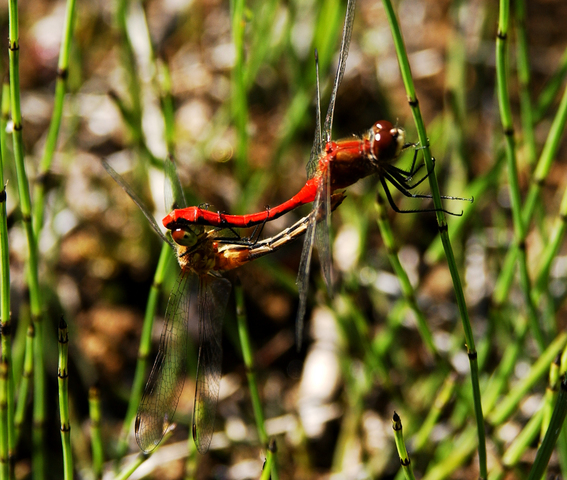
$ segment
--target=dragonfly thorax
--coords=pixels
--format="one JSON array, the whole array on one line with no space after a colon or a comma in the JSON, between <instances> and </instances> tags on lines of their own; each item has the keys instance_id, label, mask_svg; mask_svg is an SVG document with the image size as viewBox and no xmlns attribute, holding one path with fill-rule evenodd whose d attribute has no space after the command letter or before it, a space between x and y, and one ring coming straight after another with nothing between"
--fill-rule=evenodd
<instances>
[{"instance_id":1,"label":"dragonfly thorax","mask_svg":"<svg viewBox=\"0 0 567 480\"><path fill-rule=\"evenodd\" d=\"M189 271L197 275L201 276L209 274L211 271L216 270L216 261L215 263L216 251L214 248L213 242L205 241L196 248L189 248L179 245L177 254L180 267L185 271Z\"/></svg>"},{"instance_id":2,"label":"dragonfly thorax","mask_svg":"<svg viewBox=\"0 0 567 480\"><path fill-rule=\"evenodd\" d=\"M189 271L201 276L206 275L213 270L215 270L215 258L217 254L217 246L211 232L201 232L199 235L190 229L178 228L171 232L172 237L177 244L177 256L180 267L185 271Z\"/></svg>"}]
</instances>

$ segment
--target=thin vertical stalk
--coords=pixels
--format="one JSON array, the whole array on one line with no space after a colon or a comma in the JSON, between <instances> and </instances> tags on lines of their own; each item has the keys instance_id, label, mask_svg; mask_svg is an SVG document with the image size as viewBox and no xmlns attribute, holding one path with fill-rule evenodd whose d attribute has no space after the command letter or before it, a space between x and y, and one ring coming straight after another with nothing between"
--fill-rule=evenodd
<instances>
[{"instance_id":1,"label":"thin vertical stalk","mask_svg":"<svg viewBox=\"0 0 567 480\"><path fill-rule=\"evenodd\" d=\"M567 415L567 379L564 377L560 387L560 392L552 416L548 429L541 446L538 450L535 460L527 480L534 480L542 478L560 433L564 425L564 422Z\"/></svg>"},{"instance_id":2,"label":"thin vertical stalk","mask_svg":"<svg viewBox=\"0 0 567 480\"><path fill-rule=\"evenodd\" d=\"M8 402L9 386L9 366L7 361L3 358L0 361L0 480L8 480L10 477L9 440Z\"/></svg>"},{"instance_id":3,"label":"thin vertical stalk","mask_svg":"<svg viewBox=\"0 0 567 480\"><path fill-rule=\"evenodd\" d=\"M528 272L525 240L528 222L524 222L522 215L522 209L520 189L518 178L515 140L508 84L508 50L509 0L501 0L498 29L496 44L497 92L501 119L505 140L505 147L508 172L508 180L515 236L515 244L518 248L520 275L520 282L527 308L528 317L532 331L540 351L544 351L546 343L542 330L539 325L537 312L533 303L531 292L531 285Z\"/></svg>"},{"instance_id":4,"label":"thin vertical stalk","mask_svg":"<svg viewBox=\"0 0 567 480\"><path fill-rule=\"evenodd\" d=\"M417 130L420 143L423 147L424 160L429 174L428 178L436 211L436 215L439 232L441 237L453 283L454 290L465 334L467 353L470 365L474 405L478 436L478 448L480 477L485 480L487 473L486 440L479 382L478 361L474 339L458 269L448 233L448 227L442 205L439 188L429 147L429 142L421 114L405 46L396 16L390 0L382 0L384 5L392 33L397 54L401 73L409 103Z\"/></svg>"},{"instance_id":5,"label":"thin vertical stalk","mask_svg":"<svg viewBox=\"0 0 567 480\"><path fill-rule=\"evenodd\" d=\"M376 208L378 212L377 221L387 253L390 263L399 281L406 302L409 307L415 314L418 330L425 345L429 353L434 357L441 358L435 346L431 332L424 314L417 304L415 293L408 276L399 259L398 254L398 249L387 217L383 198L380 192L377 196Z\"/></svg>"},{"instance_id":6,"label":"thin vertical stalk","mask_svg":"<svg viewBox=\"0 0 567 480\"><path fill-rule=\"evenodd\" d=\"M1 362L6 364L7 369L5 386L7 389L5 393L6 411L6 421L7 435L1 439L6 442L7 449L5 457L3 449L1 453L3 462L12 456L15 448L14 409L14 389L12 349L12 331L10 289L10 271L9 248L6 205L7 195L4 177L4 167L6 156L6 139L4 110L9 110L9 90L5 84L2 93L2 118L0 122L0 184L2 188L0 195L0 322L1 344Z\"/></svg>"},{"instance_id":7,"label":"thin vertical stalk","mask_svg":"<svg viewBox=\"0 0 567 480\"><path fill-rule=\"evenodd\" d=\"M237 145L235 155L236 159L237 173L241 182L248 178L248 135L247 131L248 117L248 111L245 81L244 50L244 32L246 23L244 18L245 0L231 0L232 27L232 34L236 57L235 60L235 65L232 71L232 114L236 124L237 130Z\"/></svg>"},{"instance_id":8,"label":"thin vertical stalk","mask_svg":"<svg viewBox=\"0 0 567 480\"><path fill-rule=\"evenodd\" d=\"M557 113L550 128L550 130L533 175L531 184L527 194L525 204L522 210L522 219L526 227L529 224L535 211L536 201L539 195L550 170L558 150L567 121L567 87L566 87L559 105ZM515 264L518 254L518 246L514 245L508 252L505 258L504 263L494 289L493 297L493 301L498 305L502 304L508 296L515 269Z\"/></svg>"},{"instance_id":9,"label":"thin vertical stalk","mask_svg":"<svg viewBox=\"0 0 567 480\"><path fill-rule=\"evenodd\" d=\"M89 413L91 425L91 437L92 465L93 473L96 479L102 479L103 470L104 452L101 431L101 414L100 391L95 385L89 389Z\"/></svg>"},{"instance_id":10,"label":"thin vertical stalk","mask_svg":"<svg viewBox=\"0 0 567 480\"><path fill-rule=\"evenodd\" d=\"M151 350L151 335L158 304L159 296L169 263L172 258L171 250L168 244L164 242L161 251L153 281L148 298L138 353L138 359L136 367L132 389L130 393L128 406L122 428L118 445L118 456L121 457L125 454L128 448L128 436L131 430L139 403L140 403L146 379L148 367L148 361Z\"/></svg>"},{"instance_id":11,"label":"thin vertical stalk","mask_svg":"<svg viewBox=\"0 0 567 480\"><path fill-rule=\"evenodd\" d=\"M7 127L10 120L10 85L6 80L2 85L1 109L0 124L0 141L1 155L3 163L5 164L9 155L7 148Z\"/></svg>"},{"instance_id":12,"label":"thin vertical stalk","mask_svg":"<svg viewBox=\"0 0 567 480\"><path fill-rule=\"evenodd\" d=\"M51 165L56 146L62 118L65 95L67 88L70 49L75 13L76 0L67 0L65 22L60 49L53 111L43 154L40 162L38 174L38 181L34 190L34 230L37 238L43 226L45 195L45 179Z\"/></svg>"},{"instance_id":13,"label":"thin vertical stalk","mask_svg":"<svg viewBox=\"0 0 567 480\"><path fill-rule=\"evenodd\" d=\"M550 233L548 242L539 258L540 269L536 276L534 294L537 302L538 297L544 292L549 280L549 276L553 260L556 256L563 242L567 226L567 187L564 191L559 210Z\"/></svg>"},{"instance_id":14,"label":"thin vertical stalk","mask_svg":"<svg viewBox=\"0 0 567 480\"><path fill-rule=\"evenodd\" d=\"M277 446L276 442L273 438L268 446L266 458L263 468L262 474L259 480L271 480L273 477L273 471L276 465L275 459L276 461Z\"/></svg>"},{"instance_id":15,"label":"thin vertical stalk","mask_svg":"<svg viewBox=\"0 0 567 480\"><path fill-rule=\"evenodd\" d=\"M161 160L157 159L150 150L146 142L142 123L143 117L143 111L142 88L137 70L137 60L130 36L128 30L127 16L130 0L118 0L116 8L114 21L118 32L120 47L120 55L127 84L128 102L121 99L115 91L111 90L108 94L119 110L131 136L134 146L141 155L154 166L161 168L162 164Z\"/></svg>"},{"instance_id":16,"label":"thin vertical stalk","mask_svg":"<svg viewBox=\"0 0 567 480\"><path fill-rule=\"evenodd\" d=\"M451 442L450 454L445 457L443 461L437 463L431 467L423 477L423 480L443 480L448 478L474 453L475 445L475 429L471 428L467 428L459 435L454 437Z\"/></svg>"},{"instance_id":17,"label":"thin vertical stalk","mask_svg":"<svg viewBox=\"0 0 567 480\"><path fill-rule=\"evenodd\" d=\"M246 367L246 372L257 429L260 442L264 447L268 447L269 439L265 427L265 420L263 411L256 377L252 350L249 333L243 289L239 279L235 283L235 291L238 331L244 363ZM277 463L273 458L270 469L272 478L275 480L279 478Z\"/></svg>"},{"instance_id":18,"label":"thin vertical stalk","mask_svg":"<svg viewBox=\"0 0 567 480\"><path fill-rule=\"evenodd\" d=\"M534 113L534 121L537 122L542 119L554 102L555 98L561 87L567 75L567 47L557 65L557 69L553 75L549 80L541 92L540 95L535 104Z\"/></svg>"},{"instance_id":19,"label":"thin vertical stalk","mask_svg":"<svg viewBox=\"0 0 567 480\"><path fill-rule=\"evenodd\" d=\"M529 61L528 44L526 28L526 4L525 0L515 0L516 33L517 37L517 71L519 83L519 92L523 138L527 161L530 166L533 166L536 160L536 146L533 114L534 110L530 96L530 68Z\"/></svg>"},{"instance_id":20,"label":"thin vertical stalk","mask_svg":"<svg viewBox=\"0 0 567 480\"><path fill-rule=\"evenodd\" d=\"M175 117L174 102L172 94L171 76L168 65L163 61L156 62L156 66L159 70L160 103L164 119L164 129L168 156L175 157Z\"/></svg>"},{"instance_id":21,"label":"thin vertical stalk","mask_svg":"<svg viewBox=\"0 0 567 480\"><path fill-rule=\"evenodd\" d=\"M497 370L494 372L484 390L483 401L483 409L487 417L497 403L501 393L508 385L513 371L517 364L518 359L524 350L525 340L528 330L529 325L527 320L524 316L520 316L514 323L514 337L515 341L509 343L500 360Z\"/></svg>"},{"instance_id":22,"label":"thin vertical stalk","mask_svg":"<svg viewBox=\"0 0 567 480\"><path fill-rule=\"evenodd\" d=\"M551 363L549 371L549 381L545 393L543 407L542 406L543 415L540 433L540 446L549 427L554 406L556 402L558 394L558 387L560 383L559 373L560 361L560 355L558 355L553 363Z\"/></svg>"},{"instance_id":23,"label":"thin vertical stalk","mask_svg":"<svg viewBox=\"0 0 567 480\"><path fill-rule=\"evenodd\" d=\"M30 295L31 316L35 328L34 343L34 375L33 432L32 441L33 445L32 470L35 479L40 480L44 478L45 469L44 446L44 427L46 407L45 402L45 383L43 349L43 330L41 304L38 273L38 260L37 241L33 230L31 204L29 185L25 169L22 128L22 120L20 100L19 65L19 32L17 0L9 0L9 59L10 99L13 127L14 161L15 159L21 213L28 244L28 262L27 280L29 285Z\"/></svg>"},{"instance_id":24,"label":"thin vertical stalk","mask_svg":"<svg viewBox=\"0 0 567 480\"><path fill-rule=\"evenodd\" d=\"M523 428L521 431L514 439L502 456L502 464L507 467L511 467L515 465L520 461L522 456L528 449L530 445L536 438L540 428L543 416L543 409L538 409Z\"/></svg>"},{"instance_id":25,"label":"thin vertical stalk","mask_svg":"<svg viewBox=\"0 0 567 480\"><path fill-rule=\"evenodd\" d=\"M398 414L394 412L392 423L392 427L394 431L395 441L398 454L403 471L406 479L409 480L415 480L415 478L411 464L410 458L406 447L405 442L403 435L403 431L401 419Z\"/></svg>"},{"instance_id":26,"label":"thin vertical stalk","mask_svg":"<svg viewBox=\"0 0 567 480\"><path fill-rule=\"evenodd\" d=\"M500 400L497 406L488 417L488 422L495 426L499 425L509 417L524 398L527 393L542 376L548 371L549 367L560 351L564 348L567 343L567 332L562 332L539 357L526 375L522 379L504 398Z\"/></svg>"},{"instance_id":27,"label":"thin vertical stalk","mask_svg":"<svg viewBox=\"0 0 567 480\"><path fill-rule=\"evenodd\" d=\"M430 409L428 414L421 427L413 440L413 447L414 453L422 449L426 444L429 441L431 433L448 402L449 402L455 391L457 375L453 373L448 375L440 389L438 394L435 399L434 403Z\"/></svg>"},{"instance_id":28,"label":"thin vertical stalk","mask_svg":"<svg viewBox=\"0 0 567 480\"><path fill-rule=\"evenodd\" d=\"M29 393L33 376L34 364L34 343L35 331L34 325L33 323L28 326L26 339L23 371L18 394L18 400L16 406L14 422L15 434L15 444L17 444L21 434L21 429L25 416L25 412Z\"/></svg>"},{"instance_id":29,"label":"thin vertical stalk","mask_svg":"<svg viewBox=\"0 0 567 480\"><path fill-rule=\"evenodd\" d=\"M464 197L482 198L487 190L497 184L500 178L500 174L504 161L504 155L503 150L497 153L495 162L491 169L483 175L474 179L465 188ZM434 264L438 262L443 255L443 244L440 236L435 238L428 248L424 256L425 261L429 264ZM452 219L451 225L452 237L460 236L460 234L468 224L471 217L475 214L475 210L471 208L464 211L462 216Z\"/></svg>"},{"instance_id":30,"label":"thin vertical stalk","mask_svg":"<svg viewBox=\"0 0 567 480\"><path fill-rule=\"evenodd\" d=\"M68 336L67 325L62 316L59 323L58 332L59 357L58 359L58 382L59 402L60 424L60 431L63 454L63 464L64 480L73 480L73 462L70 433L71 429L69 414L68 377Z\"/></svg>"},{"instance_id":31,"label":"thin vertical stalk","mask_svg":"<svg viewBox=\"0 0 567 480\"><path fill-rule=\"evenodd\" d=\"M127 13L130 2L127 0L119 0L116 5L115 22L118 32L123 63L128 85L128 91L130 94L130 105L124 105L126 114L124 117L131 128L131 132L137 145L142 142L142 114L141 89L136 71L136 61L133 47L127 29Z\"/></svg>"}]
</instances>

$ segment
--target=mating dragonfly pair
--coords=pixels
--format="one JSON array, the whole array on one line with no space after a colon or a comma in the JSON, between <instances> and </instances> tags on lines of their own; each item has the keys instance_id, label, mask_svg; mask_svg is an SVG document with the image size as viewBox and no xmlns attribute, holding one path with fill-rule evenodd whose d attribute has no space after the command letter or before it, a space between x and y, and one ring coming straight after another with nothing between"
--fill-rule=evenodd
<instances>
[{"instance_id":1,"label":"mating dragonfly pair","mask_svg":"<svg viewBox=\"0 0 567 480\"><path fill-rule=\"evenodd\" d=\"M143 451L150 452L156 447L171 426L186 375L187 327L189 321L199 321L199 351L192 428L193 437L198 450L202 454L207 452L212 438L221 374L222 352L222 322L231 288L230 283L220 273L234 269L262 256L278 250L303 234L305 238L297 279L299 299L296 327L297 345L301 344L308 289L308 283L313 246L316 242L326 286L331 291L331 260L329 242L329 221L331 211L339 206L344 198L343 189L372 174L377 174L393 210L399 213L437 211L433 209L401 210L394 203L387 181L406 196L413 198L431 198L411 192L427 178L429 172L412 184L413 177L423 165L416 167L417 148L409 171L392 165L403 151L417 145L406 142L404 130L388 121L378 121L363 135L332 141L331 134L336 97L345 70L353 23L355 0L348 0L338 64L329 104L322 131L321 126L318 64L316 92L317 102L315 138L307 168L308 182L294 197L278 206L250 215L233 215L212 212L198 207L186 207L180 183L173 162L165 161L166 185L166 204L172 211L163 220L163 225L170 231L171 240L162 233L157 223L139 198L121 177L104 161L105 169L126 191L141 209L158 235L175 249L181 270L177 283L169 298L158 353L137 412L135 428L137 443ZM263 240L235 238L233 229L264 225L302 205L313 202L311 213L274 237ZM197 292L197 318L190 318L190 292ZM233 234L226 237L222 231L228 227ZM441 197L446 199L463 200L457 197Z\"/></svg>"}]
</instances>

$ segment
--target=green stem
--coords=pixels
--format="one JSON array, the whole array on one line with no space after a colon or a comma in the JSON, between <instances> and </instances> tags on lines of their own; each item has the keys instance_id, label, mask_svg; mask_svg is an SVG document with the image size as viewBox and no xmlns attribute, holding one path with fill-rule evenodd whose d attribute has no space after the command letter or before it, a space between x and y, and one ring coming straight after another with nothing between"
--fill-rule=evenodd
<instances>
[{"instance_id":1,"label":"green stem","mask_svg":"<svg viewBox=\"0 0 567 480\"><path fill-rule=\"evenodd\" d=\"M45 179L51 165L53 157L56 147L60 128L67 85L70 49L74 21L76 8L76 0L68 0L66 7L65 25L62 38L60 49L53 111L46 142L43 154L40 162L38 174L38 181L34 191L34 231L38 237L43 225L44 208L45 200Z\"/></svg>"},{"instance_id":2,"label":"green stem","mask_svg":"<svg viewBox=\"0 0 567 480\"><path fill-rule=\"evenodd\" d=\"M423 480L440 480L448 478L469 458L474 451L475 447L475 430L472 428L466 428L461 435L455 437L451 442L451 447L447 450L449 453L443 461L437 463L431 467L423 477Z\"/></svg>"},{"instance_id":3,"label":"green stem","mask_svg":"<svg viewBox=\"0 0 567 480\"><path fill-rule=\"evenodd\" d=\"M461 282L457 266L448 233L448 228L440 196L440 192L429 146L429 142L421 114L405 46L396 16L390 0L382 0L384 5L392 33L397 54L401 73L409 103L417 130L420 143L423 147L424 160L429 174L428 178L436 211L437 222L453 283L454 290L465 334L467 351L470 365L475 415L477 424L480 478L485 479L487 475L487 465L485 431L478 374L478 360L471 326Z\"/></svg>"},{"instance_id":4,"label":"green stem","mask_svg":"<svg viewBox=\"0 0 567 480\"><path fill-rule=\"evenodd\" d=\"M399 259L398 254L398 250L388 219L382 195L378 193L376 202L378 214L377 222L385 245L390 263L400 283L401 289L407 304L414 313L416 317L418 330L427 349L431 355L437 358L441 358L435 346L432 335L423 312L419 307L416 300L415 293L408 276Z\"/></svg>"},{"instance_id":5,"label":"green stem","mask_svg":"<svg viewBox=\"0 0 567 480\"><path fill-rule=\"evenodd\" d=\"M175 114L174 101L172 93L171 77L168 65L165 62L159 61L156 64L156 68L158 68L160 73L160 80L159 84L160 88L160 102L164 119L165 135L165 139L169 156L174 157L175 155Z\"/></svg>"},{"instance_id":6,"label":"green stem","mask_svg":"<svg viewBox=\"0 0 567 480\"><path fill-rule=\"evenodd\" d=\"M540 120L544 117L551 106L554 102L557 94L561 88L567 75L567 48L566 48L557 66L557 70L549 80L542 91L536 103L534 113L533 115L536 122Z\"/></svg>"},{"instance_id":7,"label":"green stem","mask_svg":"<svg viewBox=\"0 0 567 480\"><path fill-rule=\"evenodd\" d=\"M232 113L236 124L237 132L237 145L235 155L238 176L240 180L244 180L248 178L249 174L248 159L248 135L247 131L248 121L248 111L245 81L244 48L244 30L246 22L244 16L245 3L244 0L232 0L231 5L233 42L236 54L235 65L232 72Z\"/></svg>"},{"instance_id":8,"label":"green stem","mask_svg":"<svg viewBox=\"0 0 567 480\"><path fill-rule=\"evenodd\" d=\"M509 0L501 0L499 22L496 44L497 90L501 120L505 138L505 147L508 172L508 179L515 236L515 244L518 248L520 275L520 282L526 304L531 327L540 351L544 350L546 342L539 324L536 310L532 300L530 279L527 264L527 259L525 241L528 222L524 222L522 215L521 195L518 177L514 132L508 85L508 44Z\"/></svg>"},{"instance_id":9,"label":"green stem","mask_svg":"<svg viewBox=\"0 0 567 480\"><path fill-rule=\"evenodd\" d=\"M394 412L392 423L393 431L394 429L395 441L397 450L401 465L406 479L409 480L416 480L411 465L410 459L405 443L403 435L402 423L400 418L398 414Z\"/></svg>"},{"instance_id":10,"label":"green stem","mask_svg":"<svg viewBox=\"0 0 567 480\"><path fill-rule=\"evenodd\" d=\"M277 448L276 441L272 440L268 446L268 450L267 451L265 465L264 463L262 474L260 478L262 480L271 480L273 477L273 472L276 465L275 459L276 459Z\"/></svg>"},{"instance_id":11,"label":"green stem","mask_svg":"<svg viewBox=\"0 0 567 480\"><path fill-rule=\"evenodd\" d=\"M148 365L148 361L152 344L151 337L154 320L157 309L160 291L171 259L172 259L171 250L168 244L163 243L154 278L148 298L138 353L138 358L127 410L123 424L118 447L118 454L119 458L125 455L128 448L128 436L135 418L137 409L141 399L147 375Z\"/></svg>"},{"instance_id":12,"label":"green stem","mask_svg":"<svg viewBox=\"0 0 567 480\"><path fill-rule=\"evenodd\" d=\"M567 415L567 378L562 380L560 392L552 416L548 429L541 446L538 450L535 460L527 480L534 480L542 478L560 433L564 425L564 422Z\"/></svg>"},{"instance_id":13,"label":"green stem","mask_svg":"<svg viewBox=\"0 0 567 480\"><path fill-rule=\"evenodd\" d=\"M136 456L136 459L121 472L115 477L115 480L124 480L128 479L137 468L148 459L151 454L141 453Z\"/></svg>"},{"instance_id":14,"label":"green stem","mask_svg":"<svg viewBox=\"0 0 567 480\"><path fill-rule=\"evenodd\" d=\"M10 477L9 440L8 402L9 388L9 366L7 361L3 357L0 361L0 480L8 480Z\"/></svg>"},{"instance_id":15,"label":"green stem","mask_svg":"<svg viewBox=\"0 0 567 480\"><path fill-rule=\"evenodd\" d=\"M519 85L519 91L523 137L527 161L528 165L533 166L536 160L536 146L533 113L533 107L529 92L530 82L530 70L528 44L525 22L526 9L525 0L515 0L516 27L517 43L517 65Z\"/></svg>"},{"instance_id":16,"label":"green stem","mask_svg":"<svg viewBox=\"0 0 567 480\"><path fill-rule=\"evenodd\" d=\"M63 453L63 462L64 480L73 480L73 462L70 432L71 428L69 414L68 377L68 338L67 325L63 318L60 319L58 330L59 360L58 361L58 380L59 402L60 424L60 431Z\"/></svg>"},{"instance_id":17,"label":"green stem","mask_svg":"<svg viewBox=\"0 0 567 480\"><path fill-rule=\"evenodd\" d=\"M445 380L436 397L433 405L430 409L428 414L419 431L417 432L413 441L413 447L414 453L422 449L430 439L431 433L443 411L453 395L456 387L456 373L451 373Z\"/></svg>"},{"instance_id":18,"label":"green stem","mask_svg":"<svg viewBox=\"0 0 567 480\"><path fill-rule=\"evenodd\" d=\"M567 88L566 86L557 112L550 129L546 141L534 172L533 178L528 191L522 213L522 219L525 226L528 226L532 218L541 189L549 173L552 164L557 154L558 150L567 121ZM497 305L501 305L508 296L515 268L515 264L518 254L518 245L514 245L508 252L494 289L493 300Z\"/></svg>"},{"instance_id":19,"label":"green stem","mask_svg":"<svg viewBox=\"0 0 567 480\"><path fill-rule=\"evenodd\" d=\"M24 362L23 370L18 395L18 400L16 406L14 422L15 434L15 444L17 445L21 435L21 429L24 421L31 381L33 377L34 363L34 345L35 329L33 323L28 326L26 338Z\"/></svg>"},{"instance_id":20,"label":"green stem","mask_svg":"<svg viewBox=\"0 0 567 480\"><path fill-rule=\"evenodd\" d=\"M497 369L494 373L484 389L483 402L483 409L486 416L490 413L498 401L500 394L507 386L514 369L516 367L518 359L525 348L525 338L527 334L529 325L526 317L519 317L514 323L515 335L510 337L515 339L515 341L510 341L500 361ZM491 318L494 323L502 318Z\"/></svg>"},{"instance_id":21,"label":"green stem","mask_svg":"<svg viewBox=\"0 0 567 480\"><path fill-rule=\"evenodd\" d=\"M559 335L539 357L528 373L523 377L522 381L515 386L504 399L500 400L497 407L493 411L488 418L489 423L495 426L499 425L503 422L513 413L515 409L524 398L526 394L533 386L545 373L559 352L564 348L567 343L567 333L564 332Z\"/></svg>"},{"instance_id":22,"label":"green stem","mask_svg":"<svg viewBox=\"0 0 567 480\"><path fill-rule=\"evenodd\" d=\"M508 448L504 453L502 457L502 464L507 467L513 467L519 463L523 454L527 451L530 445L536 438L540 428L543 416L543 409L538 409L522 430L515 438Z\"/></svg>"},{"instance_id":23,"label":"green stem","mask_svg":"<svg viewBox=\"0 0 567 480\"><path fill-rule=\"evenodd\" d=\"M34 346L34 389L33 418L33 456L32 461L34 478L40 480L44 478L45 471L44 444L44 427L46 407L45 402L45 385L43 345L43 326L39 285L37 240L33 228L29 184L25 168L22 129L22 121L20 99L19 64L19 30L17 0L9 0L9 55L10 99L13 127L14 161L15 159L21 213L28 244L28 259L27 280L29 285L30 295L31 316L35 327Z\"/></svg>"},{"instance_id":24,"label":"green stem","mask_svg":"<svg viewBox=\"0 0 567 480\"><path fill-rule=\"evenodd\" d=\"M258 387L253 359L253 355L247 322L246 310L243 289L238 278L235 284L235 290L238 330L242 352L244 363L246 367L248 383L259 439L263 446L268 447L268 443L269 439L265 427L265 420ZM272 459L270 471L273 479L279 478L276 459Z\"/></svg>"},{"instance_id":25,"label":"green stem","mask_svg":"<svg viewBox=\"0 0 567 480\"><path fill-rule=\"evenodd\" d=\"M542 420L540 439L540 444L543 439L549 427L553 410L553 406L557 399L558 390L557 388L560 383L559 375L560 361L560 356L558 355L553 363L551 363L549 371L549 379L544 398L544 404L543 408L544 412Z\"/></svg>"},{"instance_id":26,"label":"green stem","mask_svg":"<svg viewBox=\"0 0 567 480\"><path fill-rule=\"evenodd\" d=\"M91 387L89 390L89 413L91 425L91 441L92 455L93 473L96 479L102 479L103 470L104 452L101 431L101 414L100 391L97 387Z\"/></svg>"},{"instance_id":27,"label":"green stem","mask_svg":"<svg viewBox=\"0 0 567 480\"><path fill-rule=\"evenodd\" d=\"M10 293L10 269L9 246L6 205L7 195L4 179L4 166L6 155L6 117L3 112L9 109L9 89L5 83L2 92L2 116L0 122L0 184L2 188L0 195L0 318L1 344L1 362L6 364L7 368L5 385L8 391L3 392L6 404L6 423L2 422L2 427L7 427L7 435L2 437L2 450L2 461L13 455L15 447L14 412L14 389L12 346L13 335L12 328ZM6 447L6 455L4 455L4 447Z\"/></svg>"}]
</instances>

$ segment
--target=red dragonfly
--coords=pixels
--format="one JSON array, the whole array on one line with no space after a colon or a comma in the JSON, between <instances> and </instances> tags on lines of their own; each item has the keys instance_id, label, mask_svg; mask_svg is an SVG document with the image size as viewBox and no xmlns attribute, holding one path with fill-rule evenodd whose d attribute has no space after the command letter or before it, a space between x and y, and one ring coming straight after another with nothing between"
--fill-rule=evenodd
<instances>
[{"instance_id":1,"label":"red dragonfly","mask_svg":"<svg viewBox=\"0 0 567 480\"><path fill-rule=\"evenodd\" d=\"M416 167L417 149L410 170L404 170L392 164L404 150L417 145L405 142L405 131L386 120L378 121L362 135L335 141L330 140L337 92L345 71L355 12L355 0L348 0L338 63L329 104L322 132L321 124L318 65L316 60L317 72L316 95L317 99L315 138L307 166L308 180L303 188L291 199L277 206L258 213L243 215L231 215L209 211L196 207L174 210L163 219L163 225L169 229L185 225L208 225L222 227L250 227L277 218L302 205L313 202L313 209L323 221L319 222L312 216L307 230L297 280L300 298L296 326L296 336L298 348L301 344L308 289L308 283L313 245L316 241L322 270L328 290L332 290L329 232L330 196L338 190L343 189L372 174L377 174L392 209L399 213L433 212L437 209L400 210L395 203L388 187L387 181L404 195L411 198L432 198L428 196L411 192L428 177L429 172L412 184L413 177L424 165ZM466 200L459 197L442 196L441 198L452 200ZM443 210L447 214L455 215L451 211Z\"/></svg>"},{"instance_id":2,"label":"red dragonfly","mask_svg":"<svg viewBox=\"0 0 567 480\"><path fill-rule=\"evenodd\" d=\"M177 282L169 298L157 356L151 372L136 416L135 429L137 443L144 452L149 452L156 448L165 434L173 426L173 418L184 384L186 373L187 341L187 329L189 320L199 320L199 350L192 427L192 433L198 451L202 454L207 453L212 437L221 375L222 353L222 323L231 288L230 282L220 276L221 272L231 270L279 249L304 233L309 226L310 215L271 238L260 241L223 237L218 229L205 231L202 227L181 226L171 231L172 242L161 231L154 218L141 200L121 176L103 161L104 168L110 175L128 194L144 214L157 234L175 250L181 269ZM166 203L171 206L180 205L184 202L182 190L174 165L170 160L166 160ZM336 208L345 197L341 194L333 195L332 208ZM194 314L189 307L197 299L197 318L189 319Z\"/></svg>"}]
</instances>

